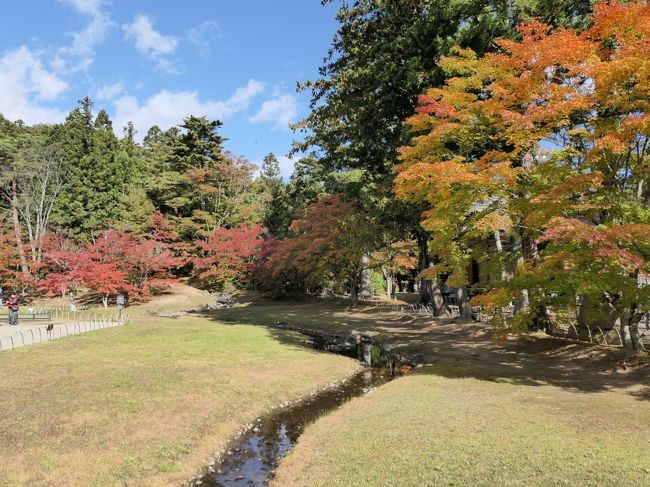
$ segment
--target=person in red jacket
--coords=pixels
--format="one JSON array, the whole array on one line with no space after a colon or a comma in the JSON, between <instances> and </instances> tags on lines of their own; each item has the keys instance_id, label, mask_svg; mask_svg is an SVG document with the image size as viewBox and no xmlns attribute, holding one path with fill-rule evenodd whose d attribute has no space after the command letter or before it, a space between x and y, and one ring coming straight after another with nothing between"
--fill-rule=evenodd
<instances>
[{"instance_id":1,"label":"person in red jacket","mask_svg":"<svg viewBox=\"0 0 650 487\"><path fill-rule=\"evenodd\" d=\"M18 325L18 318L19 302L18 297L13 293L7 301L7 305L9 312L9 325Z\"/></svg>"}]
</instances>

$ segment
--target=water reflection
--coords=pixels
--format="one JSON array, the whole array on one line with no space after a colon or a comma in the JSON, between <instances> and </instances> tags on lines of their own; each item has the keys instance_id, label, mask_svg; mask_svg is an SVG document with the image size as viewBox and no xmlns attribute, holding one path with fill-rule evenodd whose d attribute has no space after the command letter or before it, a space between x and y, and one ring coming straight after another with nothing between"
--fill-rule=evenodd
<instances>
[{"instance_id":1,"label":"water reflection","mask_svg":"<svg viewBox=\"0 0 650 487\"><path fill-rule=\"evenodd\" d=\"M266 486L282 458L296 442L303 431L305 426L352 398L360 396L372 388L383 384L392 378L389 369L364 369L344 383L267 417L258 422L251 430L243 435L236 446L231 449L215 467L216 472L201 479L201 485L214 487L239 486Z\"/></svg>"}]
</instances>

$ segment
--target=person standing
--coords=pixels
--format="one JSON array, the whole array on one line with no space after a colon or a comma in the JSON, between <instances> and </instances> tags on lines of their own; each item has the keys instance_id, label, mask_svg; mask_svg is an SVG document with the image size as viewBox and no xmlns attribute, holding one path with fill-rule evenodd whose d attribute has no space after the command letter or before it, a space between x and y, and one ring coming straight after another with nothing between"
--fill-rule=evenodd
<instances>
[{"instance_id":1,"label":"person standing","mask_svg":"<svg viewBox=\"0 0 650 487\"><path fill-rule=\"evenodd\" d=\"M10 298L7 301L7 305L9 312L9 324L14 326L18 325L18 318L19 302L18 298L16 294L11 294Z\"/></svg>"}]
</instances>

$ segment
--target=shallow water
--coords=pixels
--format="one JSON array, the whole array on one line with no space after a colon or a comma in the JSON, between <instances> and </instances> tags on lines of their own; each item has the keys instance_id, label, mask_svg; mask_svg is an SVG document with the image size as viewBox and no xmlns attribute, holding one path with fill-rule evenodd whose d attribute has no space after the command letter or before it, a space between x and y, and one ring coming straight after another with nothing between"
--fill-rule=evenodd
<instances>
[{"instance_id":1,"label":"shallow water","mask_svg":"<svg viewBox=\"0 0 650 487\"><path fill-rule=\"evenodd\" d=\"M238 486L263 486L267 485L279 463L302 434L305 426L351 399L362 395L374 387L380 386L393 378L389 369L366 368L338 386L319 393L296 404L280 410L258 421L255 426L236 441L217 464L213 467L215 471L204 476L199 485L215 487Z\"/></svg>"}]
</instances>

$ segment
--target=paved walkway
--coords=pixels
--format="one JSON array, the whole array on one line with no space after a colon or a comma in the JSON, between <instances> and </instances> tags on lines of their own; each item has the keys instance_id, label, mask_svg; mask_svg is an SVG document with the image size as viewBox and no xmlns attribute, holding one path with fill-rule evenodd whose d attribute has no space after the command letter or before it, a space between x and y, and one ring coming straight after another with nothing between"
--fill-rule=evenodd
<instances>
[{"instance_id":1,"label":"paved walkway","mask_svg":"<svg viewBox=\"0 0 650 487\"><path fill-rule=\"evenodd\" d=\"M111 320L101 321L92 321L61 323L55 323L52 330L49 333L46 329L49 323L29 324L20 324L16 326L10 326L4 323L0 327L0 351L5 351L14 349L19 347L57 339L91 331L118 326L126 324L127 320L115 321Z\"/></svg>"}]
</instances>

